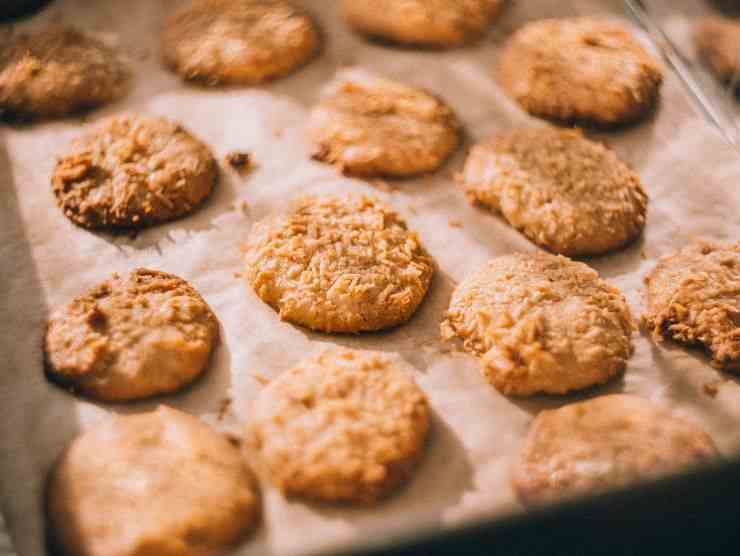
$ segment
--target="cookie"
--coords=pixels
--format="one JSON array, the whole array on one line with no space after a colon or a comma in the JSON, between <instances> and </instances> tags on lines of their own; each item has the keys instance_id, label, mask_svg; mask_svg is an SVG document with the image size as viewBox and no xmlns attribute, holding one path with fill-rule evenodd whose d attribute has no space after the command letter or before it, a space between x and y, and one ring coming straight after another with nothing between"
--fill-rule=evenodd
<instances>
[{"instance_id":1,"label":"cookie","mask_svg":"<svg viewBox=\"0 0 740 556\"><path fill-rule=\"evenodd\" d=\"M262 83L288 74L305 64L318 53L321 41L318 29L313 21L305 12L282 0L195 0L167 19L161 31L161 50L164 63L183 78L208 84L242 85Z\"/></svg>"},{"instance_id":2,"label":"cookie","mask_svg":"<svg viewBox=\"0 0 740 556\"><path fill-rule=\"evenodd\" d=\"M630 395L608 395L542 412L533 420L513 470L511 483L524 505L535 505L571 496L596 493L674 472L717 458L718 452L711 438L697 426L646 400Z\"/></svg>"},{"instance_id":3,"label":"cookie","mask_svg":"<svg viewBox=\"0 0 740 556\"><path fill-rule=\"evenodd\" d=\"M452 110L440 100L424 91L384 79L354 73L350 78L337 80L325 91L319 104L311 113L308 130L315 146L313 155L315 159L338 166L346 175L368 177L408 177L433 171L439 168L457 147L460 141L460 127Z\"/></svg>"},{"instance_id":4,"label":"cookie","mask_svg":"<svg viewBox=\"0 0 740 556\"><path fill-rule=\"evenodd\" d=\"M342 0L340 6L343 18L355 31L372 38L379 38L400 44L434 48L455 47L479 38L485 31L498 14L503 3L501 0L421 0Z\"/></svg>"},{"instance_id":5,"label":"cookie","mask_svg":"<svg viewBox=\"0 0 740 556\"><path fill-rule=\"evenodd\" d=\"M473 147L467 159L460 181L470 200L501 214L513 226L538 245L552 252L572 256L600 255L618 249L636 239L644 229L648 198L637 175L624 164L613 151L584 137L581 131L544 127L505 131L497 134L487 141Z\"/></svg>"},{"instance_id":6,"label":"cookie","mask_svg":"<svg viewBox=\"0 0 740 556\"><path fill-rule=\"evenodd\" d=\"M216 161L208 147L194 137L180 125L162 118L139 115L118 115L104 120L77 140L58 160L52 176L52 187L59 206L71 221L83 227L93 229L138 229L176 219L193 212L209 195L215 186L218 177Z\"/></svg>"},{"instance_id":7,"label":"cookie","mask_svg":"<svg viewBox=\"0 0 740 556\"><path fill-rule=\"evenodd\" d=\"M10 119L27 119L64 116L110 102L124 95L129 78L129 70L116 51L96 38L70 27L51 26L30 34L20 34L12 38L0 48L0 116Z\"/></svg>"},{"instance_id":8,"label":"cookie","mask_svg":"<svg viewBox=\"0 0 740 556\"><path fill-rule=\"evenodd\" d=\"M740 21L732 18L716 17L706 17L701 19L695 24L693 36L694 42L698 55L714 74L719 79L724 82L730 82L736 79L740 69Z\"/></svg>"},{"instance_id":9,"label":"cookie","mask_svg":"<svg viewBox=\"0 0 740 556\"><path fill-rule=\"evenodd\" d=\"M464 279L455 290L441 326L442 338L461 340L465 349L481 358L482 373L503 394L524 396L538 393L561 394L604 383L623 372L632 349L630 340L633 324L629 309L623 296L618 290L600 279L596 272L584 264L564 257L542 253L506 255L492 259L481 269Z\"/></svg>"},{"instance_id":10,"label":"cookie","mask_svg":"<svg viewBox=\"0 0 740 556\"><path fill-rule=\"evenodd\" d=\"M281 319L319 331L350 333L379 330L397 325L409 319L426 295L434 269L433 262L416 235L392 208L375 198L362 195L351 195L344 197L328 196L303 198L290 211L257 224L253 229L246 245L246 278L258 296L277 311Z\"/></svg>"},{"instance_id":11,"label":"cookie","mask_svg":"<svg viewBox=\"0 0 740 556\"><path fill-rule=\"evenodd\" d=\"M53 312L49 320L45 338L47 371L50 378L93 398L105 401L133 400L176 391L191 382L206 370L210 355L219 338L219 327L216 317L196 290L184 280L168 273L140 268L125 276L115 275Z\"/></svg>"},{"instance_id":12,"label":"cookie","mask_svg":"<svg viewBox=\"0 0 740 556\"><path fill-rule=\"evenodd\" d=\"M673 254L661 258L654 269L646 276L647 294L647 311L643 318L643 323L653 334L656 339L664 337L686 345L696 345L704 347L710 355L712 366L736 372L740 371L740 242L724 245L701 241L696 241Z\"/></svg>"},{"instance_id":13,"label":"cookie","mask_svg":"<svg viewBox=\"0 0 740 556\"><path fill-rule=\"evenodd\" d=\"M305 360L269 383L255 401L247 436L254 449L259 465L271 482L287 495L329 502L371 503L390 494L409 478L423 451L429 425L429 405L423 392L392 357L371 352L334 348Z\"/></svg>"},{"instance_id":14,"label":"cookie","mask_svg":"<svg viewBox=\"0 0 740 556\"><path fill-rule=\"evenodd\" d=\"M507 42L501 52L497 71L500 84L525 110L536 116L569 122L573 121L608 127L635 122L645 117L656 105L662 80L662 72L657 63L634 37L627 26L618 21L604 18L582 17L578 18L548 19L532 22L519 29Z\"/></svg>"},{"instance_id":15,"label":"cookie","mask_svg":"<svg viewBox=\"0 0 740 556\"><path fill-rule=\"evenodd\" d=\"M46 493L46 509L54 543L68 556L140 556L146 554L161 556L186 556L222 553L257 525L259 517L259 499L255 482L240 453L227 439L196 418L176 410L161 406L156 411L122 417L115 417L96 425L76 438L61 455L48 478Z\"/></svg>"}]
</instances>

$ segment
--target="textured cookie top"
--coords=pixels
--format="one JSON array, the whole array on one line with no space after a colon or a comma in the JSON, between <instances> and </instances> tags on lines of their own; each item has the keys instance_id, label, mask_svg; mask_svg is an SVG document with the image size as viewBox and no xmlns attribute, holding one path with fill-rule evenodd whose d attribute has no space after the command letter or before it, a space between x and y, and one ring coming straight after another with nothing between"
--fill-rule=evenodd
<instances>
[{"instance_id":1,"label":"textured cookie top","mask_svg":"<svg viewBox=\"0 0 740 556\"><path fill-rule=\"evenodd\" d=\"M341 5L342 14L348 24L360 33L402 44L430 47L451 47L460 45L480 37L498 13L502 4L501 0L342 0Z\"/></svg>"},{"instance_id":2,"label":"textured cookie top","mask_svg":"<svg viewBox=\"0 0 740 556\"><path fill-rule=\"evenodd\" d=\"M52 186L59 205L70 220L79 225L89 228L139 228L174 219L189 213L206 199L215 185L217 178L216 163L208 147L196 139L181 126L162 118L139 115L118 115L104 120L74 142L70 148L59 158L52 177Z\"/></svg>"},{"instance_id":3,"label":"textured cookie top","mask_svg":"<svg viewBox=\"0 0 740 556\"><path fill-rule=\"evenodd\" d=\"M147 269L137 269L125 276L115 275L53 312L49 320L45 343L48 370L52 377L98 399L107 400L123 400L140 398L173 391L190 382L205 369L211 352L219 337L218 322L208 306L195 289L185 281L171 274Z\"/></svg>"},{"instance_id":4,"label":"textured cookie top","mask_svg":"<svg viewBox=\"0 0 740 556\"><path fill-rule=\"evenodd\" d=\"M713 366L736 371L740 370L740 241L728 246L701 241L696 241L675 253L661 258L655 268L646 276L648 311L643 317L644 324L653 331L656 338L662 336L690 345L701 345L711 354Z\"/></svg>"},{"instance_id":5,"label":"textured cookie top","mask_svg":"<svg viewBox=\"0 0 740 556\"><path fill-rule=\"evenodd\" d=\"M57 543L71 556L139 556L145 554L164 556L191 556L195 554L219 554L256 525L259 515L259 500L252 475L246 467L239 451L222 436L192 416L162 406L154 412L109 419L77 437L59 459L49 478L47 493L47 510Z\"/></svg>"},{"instance_id":6,"label":"textured cookie top","mask_svg":"<svg viewBox=\"0 0 740 556\"><path fill-rule=\"evenodd\" d=\"M406 321L414 312L426 294L433 272L433 261L422 246L416 233L408 230L406 224L392 208L375 198L357 195L344 197L327 196L303 198L289 212L266 220L253 228L246 246L246 278L260 298L278 311L282 319L314 329L329 332L356 332L382 329Z\"/></svg>"},{"instance_id":7,"label":"textured cookie top","mask_svg":"<svg viewBox=\"0 0 740 556\"><path fill-rule=\"evenodd\" d=\"M466 350L482 357L483 372L493 385L505 394L528 395L540 392L560 394L605 382L622 371L631 352L630 338L633 327L628 305L620 292L599 278L596 272L584 264L560 256L539 253L508 255L494 258L485 266L462 281L455 290L441 326L442 337L446 339L461 339Z\"/></svg>"},{"instance_id":8,"label":"textured cookie top","mask_svg":"<svg viewBox=\"0 0 740 556\"><path fill-rule=\"evenodd\" d=\"M697 426L646 400L630 395L610 395L568 405L561 408L540 413L531 425L513 472L513 485L522 501L527 505L550 501L565 496L593 493L647 479L717 458L718 453L711 438Z\"/></svg>"},{"instance_id":9,"label":"textured cookie top","mask_svg":"<svg viewBox=\"0 0 740 556\"><path fill-rule=\"evenodd\" d=\"M459 143L459 125L453 111L440 100L421 90L383 79L358 74L348 79L341 79L331 85L324 94L320 103L312 112L309 123L309 132L315 144L314 158L337 166L349 175L372 176L405 177L435 170L450 156Z\"/></svg>"},{"instance_id":10,"label":"textured cookie top","mask_svg":"<svg viewBox=\"0 0 740 556\"><path fill-rule=\"evenodd\" d=\"M539 245L553 252L573 256L596 255L616 249L635 239L645 226L647 196L637 175L622 162L613 151L584 137L580 131L543 127L506 131L497 134L487 141L473 147L466 162L460 182L471 200L502 213L509 223Z\"/></svg>"},{"instance_id":11,"label":"textured cookie top","mask_svg":"<svg viewBox=\"0 0 740 556\"><path fill-rule=\"evenodd\" d=\"M720 80L727 81L733 80L740 71L740 22L735 19L719 17L708 17L700 19L695 25L694 32L694 42L699 55Z\"/></svg>"},{"instance_id":12,"label":"textured cookie top","mask_svg":"<svg viewBox=\"0 0 740 556\"><path fill-rule=\"evenodd\" d=\"M633 36L627 27L617 20L584 17L580 18L548 19L532 22L519 29L507 42L499 58L498 76L503 88L529 112L539 116L569 121L582 121L607 126L632 122L644 116L655 105L662 80L662 73L656 62Z\"/></svg>"},{"instance_id":13,"label":"textured cookie top","mask_svg":"<svg viewBox=\"0 0 740 556\"><path fill-rule=\"evenodd\" d=\"M272 482L286 494L328 501L372 502L389 493L409 476L422 451L429 424L429 406L424 394L391 357L374 353L334 348L308 359L271 382L260 394L254 405L249 435L262 466Z\"/></svg>"},{"instance_id":14,"label":"textured cookie top","mask_svg":"<svg viewBox=\"0 0 740 556\"><path fill-rule=\"evenodd\" d=\"M125 91L129 73L116 51L97 39L72 28L52 26L31 34L19 34L4 44L0 43L0 109L1 115L18 118L51 117L62 116L81 110L94 107L122 96Z\"/></svg>"},{"instance_id":15,"label":"textured cookie top","mask_svg":"<svg viewBox=\"0 0 740 556\"><path fill-rule=\"evenodd\" d=\"M195 0L166 20L162 28L161 45L163 61L184 78L212 84L247 84L258 83L287 74L313 57L320 46L320 36L315 24L305 12L282 0Z\"/></svg>"}]
</instances>

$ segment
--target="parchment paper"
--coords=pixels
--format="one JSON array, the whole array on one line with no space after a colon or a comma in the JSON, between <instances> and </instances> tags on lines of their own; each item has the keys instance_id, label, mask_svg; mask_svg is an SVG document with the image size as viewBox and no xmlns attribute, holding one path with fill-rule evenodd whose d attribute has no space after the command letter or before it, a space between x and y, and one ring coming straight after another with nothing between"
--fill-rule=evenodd
<instances>
[{"instance_id":1,"label":"parchment paper","mask_svg":"<svg viewBox=\"0 0 740 556\"><path fill-rule=\"evenodd\" d=\"M224 167L217 191L204 208L189 218L140 233L135 239L92 233L71 225L56 206L48 184L56 153L81 131L84 121L72 119L21 127L3 127L0 155L2 295L0 393L0 479L3 512L20 556L43 555L42 487L45 474L63 446L81 430L112 413L138 412L166 403L195 414L222 429L234 429L261 386L254 373L272 378L326 343L399 353L413 368L415 378L429 396L435 415L428 451L409 487L376 508L358 509L319 506L287 500L263 483L264 521L257 534L237 549L237 554L299 555L339 546L358 546L424 528L450 528L467 521L520 510L509 485L509 466L532 417L543 408L561 405L580 397L512 399L500 395L481 378L476 361L439 343L438 324L455 284L493 256L536 248L496 216L470 206L451 178L464 161L464 148L436 175L391 183L392 192L338 176L332 168L308 160L303 132L307 111L317 99L321 87L345 66L353 65L432 90L450 102L466 127L468 145L510 125L538 124L504 96L491 75L498 45L509 32L529 18L592 13L622 13L621 2L542 0L512 4L487 39L474 46L446 52L422 52L367 43L347 30L335 16L334 1L305 2L326 31L327 43L320 58L295 75L264 87L212 90L186 86L159 66L156 36L160 19L174 7L172 2L60 0L18 28L31 28L56 20L104 33L130 55L135 72L132 92L125 100L87 116L88 121L125 109L161 114L179 121L210 145L219 160L232 148L250 152L258 167L243 179ZM354 336L323 336L283 322L235 275L243 267L239 248L253 223L299 194L368 190L388 200L407 218L439 265L431 291L412 321L388 333ZM84 402L47 383L42 372L41 338L46 312L116 271L124 272L141 265L176 273L196 285L220 319L224 340L207 375L184 393L149 402L114 406ZM729 241L739 238L740 160L692 110L675 78L667 73L660 107L653 119L626 131L598 134L640 173L651 200L645 238L618 254L587 261L626 294L636 318L642 313L641 280L657 258L697 236ZM740 444L740 386L734 379L711 368L703 354L668 345L655 346L644 333L634 335L635 350L624 379L579 397L623 390L667 404L708 429L726 455ZM226 399L232 399L231 410L219 419ZM717 385L716 397L705 393L707 383Z\"/></svg>"}]
</instances>

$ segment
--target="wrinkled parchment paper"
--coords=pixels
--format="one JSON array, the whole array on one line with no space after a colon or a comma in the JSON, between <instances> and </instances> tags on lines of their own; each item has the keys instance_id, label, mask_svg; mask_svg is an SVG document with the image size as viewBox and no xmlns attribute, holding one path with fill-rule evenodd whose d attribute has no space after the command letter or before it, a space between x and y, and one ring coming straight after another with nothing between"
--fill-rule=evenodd
<instances>
[{"instance_id":1,"label":"wrinkled parchment paper","mask_svg":"<svg viewBox=\"0 0 740 556\"><path fill-rule=\"evenodd\" d=\"M81 118L20 127L0 127L0 276L2 287L0 350L0 483L3 512L19 556L43 555L42 487L45 474L62 447L81 430L110 414L144 411L163 402L197 415L220 428L234 430L262 385L255 375L272 378L326 343L398 353L409 363L435 411L428 451L411 483L396 496L373 509L324 507L286 500L263 483L264 521L257 534L234 552L243 555L291 555L376 542L424 528L451 528L468 521L520 510L508 482L509 467L533 414L578 398L504 398L484 381L472 356L451 351L439 342L438 324L455 284L495 255L536 249L498 217L470 206L451 178L464 160L464 148L437 174L409 181L388 182L393 191L338 176L332 168L308 160L302 126L323 85L345 66L353 65L432 90L450 103L466 127L468 145L511 125L541 125L507 99L490 74L501 40L526 19L568 14L623 13L621 2L542 0L511 5L487 38L475 46L444 52L422 52L367 43L340 24L332 1L304 1L326 30L327 42L321 57L295 75L264 87L209 90L184 85L159 66L157 46L158 21L175 5L169 1L60 0L17 28L33 28L53 20L73 23L117 41L134 66L133 90L125 100ZM236 275L242 267L239 247L256 221L300 194L367 190L385 198L405 216L439 264L433 285L418 314L407 324L387 333L352 336L323 336L283 322ZM183 393L150 402L125 405L100 405L80 400L47 383L42 372L42 331L46 312L116 271L124 272L141 265L176 273L194 284L221 319L223 339L207 375ZM140 233L136 238L93 233L73 226L55 205L49 181L56 153L81 131L84 123L124 109L160 114L178 120L211 146L219 161L234 148L251 153L258 167L244 178L224 167L217 191L204 208L189 218ZM740 159L692 109L674 76L667 74L660 107L654 118L629 130L598 134L640 173L651 200L645 237L621 253L587 261L626 294L636 318L642 313L641 279L658 258L698 235L723 241L740 238ZM635 351L624 378L587 395L624 391L665 403L708 429L726 455L740 444L740 383L710 367L702 354L669 345L655 346L643 332L634 334ZM705 393L706 385L717 387L716 396Z\"/></svg>"}]
</instances>

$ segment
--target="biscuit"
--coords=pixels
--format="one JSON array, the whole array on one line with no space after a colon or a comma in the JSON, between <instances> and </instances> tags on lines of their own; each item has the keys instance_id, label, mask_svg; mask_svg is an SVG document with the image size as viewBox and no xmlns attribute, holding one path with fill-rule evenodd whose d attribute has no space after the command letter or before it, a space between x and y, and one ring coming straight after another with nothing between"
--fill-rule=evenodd
<instances>
[{"instance_id":1,"label":"biscuit","mask_svg":"<svg viewBox=\"0 0 740 556\"><path fill-rule=\"evenodd\" d=\"M735 19L720 17L706 17L701 19L695 24L693 36L694 42L698 55L715 75L719 79L724 82L729 82L735 80L740 72L740 22Z\"/></svg>"},{"instance_id":2,"label":"biscuit","mask_svg":"<svg viewBox=\"0 0 740 556\"><path fill-rule=\"evenodd\" d=\"M171 274L139 268L124 276L115 275L53 312L49 320L45 338L47 372L51 378L95 399L109 401L138 399L175 391L190 383L206 369L210 355L219 338L219 327L216 317L196 290L185 281Z\"/></svg>"},{"instance_id":3,"label":"biscuit","mask_svg":"<svg viewBox=\"0 0 740 556\"><path fill-rule=\"evenodd\" d=\"M277 311L281 319L319 331L351 333L388 328L408 320L426 295L434 269L433 261L421 244L417 234L407 228L406 224L392 208L375 198L362 195L351 195L344 197L327 196L303 198L286 214L271 218L253 227L246 246L246 278L258 296Z\"/></svg>"},{"instance_id":4,"label":"biscuit","mask_svg":"<svg viewBox=\"0 0 740 556\"><path fill-rule=\"evenodd\" d=\"M463 2L456 0L342 0L340 7L344 19L355 31L372 38L379 38L400 44L434 48L455 47L479 38L498 14L503 3L503 0L467 0Z\"/></svg>"},{"instance_id":5,"label":"biscuit","mask_svg":"<svg viewBox=\"0 0 740 556\"><path fill-rule=\"evenodd\" d=\"M512 483L521 501L528 506L556 500L564 497L594 493L667 474L717 458L719 454L711 438L697 426L646 400L630 395L608 395L542 412L533 421L513 469Z\"/></svg>"},{"instance_id":6,"label":"biscuit","mask_svg":"<svg viewBox=\"0 0 740 556\"><path fill-rule=\"evenodd\" d=\"M662 80L662 72L657 63L633 36L628 28L617 20L602 18L584 17L580 18L548 19L532 22L519 29L506 43L499 57L498 72L499 81L508 94L530 113L536 116L569 122L575 121L607 127L636 122L646 116L656 105Z\"/></svg>"},{"instance_id":7,"label":"biscuit","mask_svg":"<svg viewBox=\"0 0 740 556\"><path fill-rule=\"evenodd\" d=\"M161 31L161 50L164 63L183 78L208 84L242 85L260 83L286 75L306 63L317 54L321 42L319 32L314 22L305 12L282 0L195 0L166 20Z\"/></svg>"},{"instance_id":8,"label":"biscuit","mask_svg":"<svg viewBox=\"0 0 740 556\"><path fill-rule=\"evenodd\" d=\"M124 95L129 77L129 70L116 51L96 38L70 27L51 26L31 34L19 34L0 47L0 116L11 119L27 119L64 116L107 103Z\"/></svg>"},{"instance_id":9,"label":"biscuit","mask_svg":"<svg viewBox=\"0 0 740 556\"><path fill-rule=\"evenodd\" d=\"M60 456L47 481L46 509L54 543L68 556L181 556L220 554L257 526L259 518L259 498L255 482L240 453L227 439L196 418L176 410L161 406L156 411L106 420L78 436Z\"/></svg>"},{"instance_id":10,"label":"biscuit","mask_svg":"<svg viewBox=\"0 0 740 556\"><path fill-rule=\"evenodd\" d=\"M392 357L370 352L334 348L307 359L269 383L255 401L247 437L254 448L259 465L271 482L287 495L331 502L370 503L388 495L409 478L422 453L429 426L429 406L424 393Z\"/></svg>"},{"instance_id":11,"label":"biscuit","mask_svg":"<svg viewBox=\"0 0 740 556\"><path fill-rule=\"evenodd\" d=\"M637 175L622 162L613 151L584 137L580 131L545 127L505 131L497 134L487 141L473 147L467 159L460 181L470 200L502 214L509 223L538 245L552 252L572 256L600 255L620 248L638 237L644 228L648 198Z\"/></svg>"},{"instance_id":12,"label":"biscuit","mask_svg":"<svg viewBox=\"0 0 740 556\"><path fill-rule=\"evenodd\" d=\"M623 372L632 350L630 338L634 325L624 297L618 290L600 279L596 272L584 264L559 256L544 253L507 255L492 259L483 268L464 279L455 290L441 326L443 339L461 339L466 350L481 357L482 373L503 394L524 396L538 393L561 394L603 383Z\"/></svg>"},{"instance_id":13,"label":"biscuit","mask_svg":"<svg viewBox=\"0 0 740 556\"><path fill-rule=\"evenodd\" d=\"M59 206L71 221L86 228L115 230L141 228L176 219L190 213L208 197L217 182L217 166L210 149L181 126L162 118L139 115L118 115L104 120L80 138L58 159L52 178L52 187Z\"/></svg>"},{"instance_id":14,"label":"biscuit","mask_svg":"<svg viewBox=\"0 0 740 556\"><path fill-rule=\"evenodd\" d=\"M643 323L653 334L656 339L664 337L683 344L703 346L711 356L711 363L715 367L736 372L740 371L740 241L728 246L701 241L696 241L673 254L661 258L654 269L646 277L648 310L643 317Z\"/></svg>"},{"instance_id":15,"label":"biscuit","mask_svg":"<svg viewBox=\"0 0 740 556\"><path fill-rule=\"evenodd\" d=\"M335 165L348 175L368 177L407 177L433 171L439 168L458 146L460 139L460 127L452 110L440 100L421 90L384 79L356 74L351 78L338 80L326 90L318 106L312 111L309 122L309 133L315 145L313 157L318 160Z\"/></svg>"}]
</instances>

